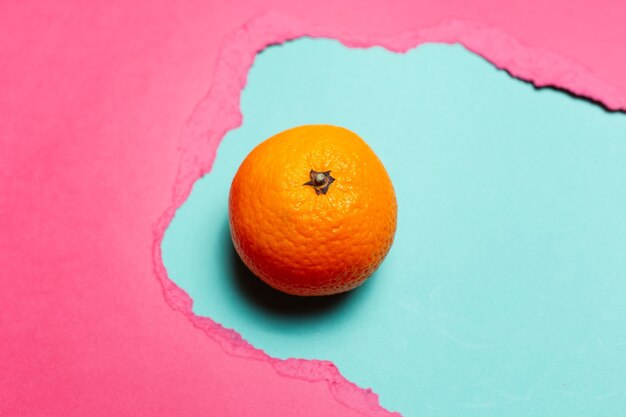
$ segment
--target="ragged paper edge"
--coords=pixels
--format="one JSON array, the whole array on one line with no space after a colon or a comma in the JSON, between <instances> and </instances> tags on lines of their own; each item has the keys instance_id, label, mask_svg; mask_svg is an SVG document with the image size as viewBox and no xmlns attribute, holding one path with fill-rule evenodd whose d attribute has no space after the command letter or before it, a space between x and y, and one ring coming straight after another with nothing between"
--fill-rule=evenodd
<instances>
[{"instance_id":1,"label":"ragged paper edge","mask_svg":"<svg viewBox=\"0 0 626 417\"><path fill-rule=\"evenodd\" d=\"M582 65L547 51L527 47L501 31L466 22L448 21L434 27L407 32L388 38L352 34L317 26L313 26L281 14L268 13L249 22L227 37L218 59L212 86L195 108L185 127L180 144L180 161L171 204L154 226L153 257L155 272L163 289L165 299L170 307L186 316L194 325L222 347L227 353L238 357L269 362L280 375L313 382L325 381L338 402L365 415L372 416L400 416L381 407L377 395L370 389L363 389L343 377L330 361L295 359L277 359L254 347L233 330L225 328L209 318L195 315L192 310L193 302L189 295L169 279L162 258L161 245L164 234L178 208L185 202L196 180L210 172L220 142L227 132L241 125L240 97L247 80L248 72L257 54L269 46L304 37L336 39L348 47L364 48L380 46L394 52L403 53L426 42L453 44L458 43L513 76L531 83L536 87L554 87L595 103L608 111L626 111L626 90L602 81Z\"/></svg>"}]
</instances>

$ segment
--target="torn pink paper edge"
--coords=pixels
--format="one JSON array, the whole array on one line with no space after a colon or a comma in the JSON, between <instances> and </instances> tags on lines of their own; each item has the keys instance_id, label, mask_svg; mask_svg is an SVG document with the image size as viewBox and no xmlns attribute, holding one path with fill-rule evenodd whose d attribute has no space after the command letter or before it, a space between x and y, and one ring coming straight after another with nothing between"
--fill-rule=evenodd
<instances>
[{"instance_id":1,"label":"torn pink paper edge","mask_svg":"<svg viewBox=\"0 0 626 417\"><path fill-rule=\"evenodd\" d=\"M330 390L339 402L366 415L380 416L399 415L386 410L379 405L378 396L369 389L362 389L344 378L330 361L294 359L282 360L271 357L247 342L235 331L223 327L209 318L195 315L192 310L193 300L169 278L162 260L161 245L164 234L176 211L186 200L195 181L210 171L220 142L227 132L241 125L240 97L247 80L247 75L257 53L269 46L302 37L330 38L335 39L350 47L364 48L380 46L394 52L403 53L426 42L453 44L458 43L510 74L537 87L556 87L595 102L609 110L626 111L626 90L597 79L592 72L580 64L548 52L527 47L503 32L466 22L450 21L431 28L413 31L386 38L360 37L321 27L313 27L280 14L270 13L252 20L227 38L219 56L213 82L208 92L197 105L189 119L181 140L181 156L171 204L154 226L153 259L155 271L164 291L164 296L169 306L185 315L195 326L220 345L229 354L248 359L268 361L280 375L316 382L326 381Z\"/></svg>"}]
</instances>

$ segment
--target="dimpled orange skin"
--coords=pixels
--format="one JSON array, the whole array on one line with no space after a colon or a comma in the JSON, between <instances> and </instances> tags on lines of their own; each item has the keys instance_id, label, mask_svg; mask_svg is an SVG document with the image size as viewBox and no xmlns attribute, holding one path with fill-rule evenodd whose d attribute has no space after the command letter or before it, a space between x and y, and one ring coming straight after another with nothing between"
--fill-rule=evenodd
<instances>
[{"instance_id":1,"label":"dimpled orange skin","mask_svg":"<svg viewBox=\"0 0 626 417\"><path fill-rule=\"evenodd\" d=\"M368 145L356 134L344 128L327 125L306 125L287 130L268 139L256 147L242 163L232 182L229 199L229 216L231 235L236 250L243 261L254 274L275 289L298 296L315 296L335 294L350 290L362 284L378 267L391 247L396 229L397 204L392 183L383 165ZM335 179L329 186L326 194L317 194L313 186L303 185L310 180L310 170L321 172L331 171L330 175Z\"/></svg>"}]
</instances>

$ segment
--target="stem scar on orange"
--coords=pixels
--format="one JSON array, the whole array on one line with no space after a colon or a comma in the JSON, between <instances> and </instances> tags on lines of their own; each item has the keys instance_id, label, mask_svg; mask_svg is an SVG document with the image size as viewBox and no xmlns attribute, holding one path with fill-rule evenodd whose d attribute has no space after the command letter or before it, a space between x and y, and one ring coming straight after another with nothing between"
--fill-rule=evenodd
<instances>
[{"instance_id":1,"label":"stem scar on orange","mask_svg":"<svg viewBox=\"0 0 626 417\"><path fill-rule=\"evenodd\" d=\"M262 142L245 158L232 182L229 199L229 220L232 239L236 250L243 261L256 276L276 289L293 295L306 296L330 295L350 290L362 284L379 266L391 247L396 229L397 204L392 183L382 163L368 145L356 134L344 128L327 125L306 125L287 130Z\"/></svg>"}]
</instances>

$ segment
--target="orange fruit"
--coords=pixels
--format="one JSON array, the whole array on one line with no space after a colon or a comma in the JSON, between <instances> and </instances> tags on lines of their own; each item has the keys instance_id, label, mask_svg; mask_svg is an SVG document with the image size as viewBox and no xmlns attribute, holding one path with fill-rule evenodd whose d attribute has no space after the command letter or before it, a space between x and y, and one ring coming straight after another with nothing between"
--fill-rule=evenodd
<instances>
[{"instance_id":1,"label":"orange fruit","mask_svg":"<svg viewBox=\"0 0 626 417\"><path fill-rule=\"evenodd\" d=\"M356 134L344 128L327 125L306 125L287 130L262 142L245 158L232 182L229 199L229 220L232 239L236 250L243 261L256 276L274 288L293 295L306 296L328 295L348 291L362 284L378 267L391 247L396 229L397 205L392 183L383 165L368 145Z\"/></svg>"}]
</instances>

